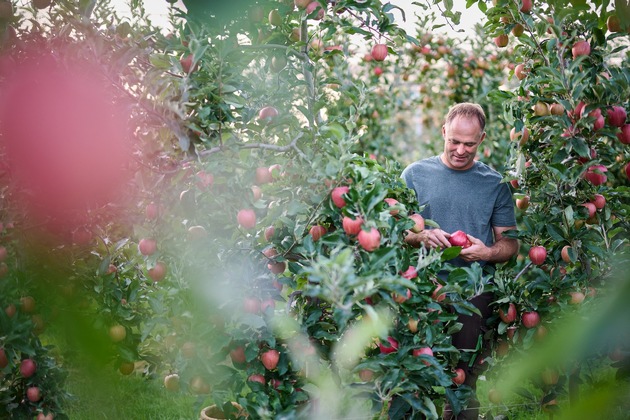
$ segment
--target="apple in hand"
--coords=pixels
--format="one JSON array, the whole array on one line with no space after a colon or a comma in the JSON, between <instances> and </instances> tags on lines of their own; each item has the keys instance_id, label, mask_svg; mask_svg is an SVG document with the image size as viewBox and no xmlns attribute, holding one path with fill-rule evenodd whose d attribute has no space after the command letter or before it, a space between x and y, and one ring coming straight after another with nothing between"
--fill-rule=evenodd
<instances>
[{"instance_id":1,"label":"apple in hand","mask_svg":"<svg viewBox=\"0 0 630 420\"><path fill-rule=\"evenodd\" d=\"M472 243L468 238L465 232L458 230L450 235L449 242L454 246L461 246L462 248L466 248L471 247Z\"/></svg>"}]
</instances>

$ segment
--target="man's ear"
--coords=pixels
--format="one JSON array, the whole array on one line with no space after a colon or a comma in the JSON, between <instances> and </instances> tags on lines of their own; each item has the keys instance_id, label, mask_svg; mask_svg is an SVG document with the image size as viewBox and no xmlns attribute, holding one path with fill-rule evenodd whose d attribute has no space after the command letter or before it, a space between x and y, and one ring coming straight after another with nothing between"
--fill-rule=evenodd
<instances>
[{"instance_id":1,"label":"man's ear","mask_svg":"<svg viewBox=\"0 0 630 420\"><path fill-rule=\"evenodd\" d=\"M481 139L479 143L480 144L482 143L486 136L486 132L484 131L481 136Z\"/></svg>"}]
</instances>

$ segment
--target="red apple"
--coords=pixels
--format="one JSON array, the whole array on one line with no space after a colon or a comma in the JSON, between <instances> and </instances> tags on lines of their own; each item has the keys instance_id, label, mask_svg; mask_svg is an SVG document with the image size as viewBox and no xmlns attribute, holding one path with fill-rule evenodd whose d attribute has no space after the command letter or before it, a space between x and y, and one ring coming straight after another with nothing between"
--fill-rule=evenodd
<instances>
[{"instance_id":1,"label":"red apple","mask_svg":"<svg viewBox=\"0 0 630 420\"><path fill-rule=\"evenodd\" d=\"M597 209L601 209L605 207L606 203L606 200L604 196L600 194L595 194L592 202L595 206Z\"/></svg>"},{"instance_id":2,"label":"red apple","mask_svg":"<svg viewBox=\"0 0 630 420\"><path fill-rule=\"evenodd\" d=\"M9 363L8 358L4 349L0 347L0 369L4 369L8 364Z\"/></svg>"},{"instance_id":3,"label":"red apple","mask_svg":"<svg viewBox=\"0 0 630 420\"><path fill-rule=\"evenodd\" d=\"M590 55L591 50L589 42L584 40L579 40L573 44L572 50L572 54L574 59L580 56Z\"/></svg>"},{"instance_id":4,"label":"red apple","mask_svg":"<svg viewBox=\"0 0 630 420\"><path fill-rule=\"evenodd\" d=\"M529 207L530 197L526 195L527 196L521 197L523 198L516 199L516 206L521 210L525 210Z\"/></svg>"},{"instance_id":5,"label":"red apple","mask_svg":"<svg viewBox=\"0 0 630 420\"><path fill-rule=\"evenodd\" d=\"M231 349L229 354L231 359L234 364L242 364L246 362L245 349L241 346Z\"/></svg>"},{"instance_id":6,"label":"red apple","mask_svg":"<svg viewBox=\"0 0 630 420\"><path fill-rule=\"evenodd\" d=\"M299 9L305 9L312 0L294 0L294 5Z\"/></svg>"},{"instance_id":7,"label":"red apple","mask_svg":"<svg viewBox=\"0 0 630 420\"><path fill-rule=\"evenodd\" d=\"M417 357L423 355L429 356L433 356L433 352L431 348L429 347L420 347L422 348L417 348L412 351L412 356ZM428 366L431 364L427 361L423 361L424 364Z\"/></svg>"},{"instance_id":8,"label":"red apple","mask_svg":"<svg viewBox=\"0 0 630 420\"><path fill-rule=\"evenodd\" d=\"M414 225L410 230L415 233L418 233L424 230L425 226L425 222L423 217L419 214L415 213L409 216L409 218L413 220L415 224Z\"/></svg>"},{"instance_id":9,"label":"red apple","mask_svg":"<svg viewBox=\"0 0 630 420\"><path fill-rule=\"evenodd\" d=\"M383 354L387 354L395 352L398 350L399 344L397 340L390 336L388 337L387 338L388 344L385 344L381 342L379 342L379 348L381 353Z\"/></svg>"},{"instance_id":10,"label":"red apple","mask_svg":"<svg viewBox=\"0 0 630 420\"><path fill-rule=\"evenodd\" d=\"M597 208L596 208L595 204L594 204L590 202L589 202L581 204L588 210L588 217L591 218L594 216L595 216Z\"/></svg>"},{"instance_id":11,"label":"red apple","mask_svg":"<svg viewBox=\"0 0 630 420\"><path fill-rule=\"evenodd\" d=\"M561 253L561 257L563 261L567 263L571 263L571 259L569 253L570 248L571 250L571 246L567 245L566 245L562 248Z\"/></svg>"},{"instance_id":12,"label":"red apple","mask_svg":"<svg viewBox=\"0 0 630 420\"><path fill-rule=\"evenodd\" d=\"M383 200L390 206L388 207L393 207L399 204L399 201L393 198L388 197ZM390 215L395 216L399 213L399 210L395 209L391 210L390 211Z\"/></svg>"},{"instance_id":13,"label":"red apple","mask_svg":"<svg viewBox=\"0 0 630 420\"><path fill-rule=\"evenodd\" d=\"M621 27L621 23L619 17L616 15L612 14L608 16L606 24L607 28L610 32L621 32L622 28Z\"/></svg>"},{"instance_id":14,"label":"red apple","mask_svg":"<svg viewBox=\"0 0 630 420\"><path fill-rule=\"evenodd\" d=\"M440 293L440 291L443 287L443 285L442 284L438 284L432 293L432 299L438 302L440 302L444 300L446 296L446 293Z\"/></svg>"},{"instance_id":15,"label":"red apple","mask_svg":"<svg viewBox=\"0 0 630 420\"><path fill-rule=\"evenodd\" d=\"M376 250L380 245L380 240L381 238L378 229L373 227L368 231L362 229L359 233L357 237L360 245L364 249L369 252Z\"/></svg>"},{"instance_id":16,"label":"red apple","mask_svg":"<svg viewBox=\"0 0 630 420\"><path fill-rule=\"evenodd\" d=\"M630 124L626 124L622 125L619 133L617 133L617 137L622 144L630 144Z\"/></svg>"},{"instance_id":17,"label":"red apple","mask_svg":"<svg viewBox=\"0 0 630 420\"><path fill-rule=\"evenodd\" d=\"M35 310L36 303L34 298L30 296L24 296L20 298L20 305L22 312L27 313L33 313Z\"/></svg>"},{"instance_id":18,"label":"red apple","mask_svg":"<svg viewBox=\"0 0 630 420\"><path fill-rule=\"evenodd\" d=\"M514 67L514 74L519 80L523 80L524 79L529 75L530 71L526 66L524 63L520 63Z\"/></svg>"},{"instance_id":19,"label":"red apple","mask_svg":"<svg viewBox=\"0 0 630 420\"><path fill-rule=\"evenodd\" d=\"M372 370L367 369L363 369L359 371L359 378L360 378L362 382L369 382L373 379L374 373Z\"/></svg>"},{"instance_id":20,"label":"red apple","mask_svg":"<svg viewBox=\"0 0 630 420\"><path fill-rule=\"evenodd\" d=\"M364 221L360 216L355 219L350 218L352 217L344 216L342 220L342 225L344 230L347 235L352 236L357 235L361 230L361 226L363 225Z\"/></svg>"},{"instance_id":21,"label":"red apple","mask_svg":"<svg viewBox=\"0 0 630 420\"><path fill-rule=\"evenodd\" d=\"M536 327L539 323L540 322L540 318L539 314L535 311L527 311L522 314L521 319L523 326L524 326L529 329L530 328Z\"/></svg>"},{"instance_id":22,"label":"red apple","mask_svg":"<svg viewBox=\"0 0 630 420\"><path fill-rule=\"evenodd\" d=\"M411 266L409 266L405 271L401 273L402 276L407 279L412 279L417 277L418 275L416 268L417 267Z\"/></svg>"},{"instance_id":23,"label":"red apple","mask_svg":"<svg viewBox=\"0 0 630 420\"><path fill-rule=\"evenodd\" d=\"M466 378L466 375L464 370L460 368L456 368L454 374L455 372L455 375L452 379L453 383L457 385L459 385L463 384Z\"/></svg>"},{"instance_id":24,"label":"red apple","mask_svg":"<svg viewBox=\"0 0 630 420\"><path fill-rule=\"evenodd\" d=\"M142 255L149 256L154 254L157 250L157 244L155 240L151 238L144 238L139 241L138 247L139 251Z\"/></svg>"},{"instance_id":25,"label":"red apple","mask_svg":"<svg viewBox=\"0 0 630 420\"><path fill-rule=\"evenodd\" d=\"M314 242L318 241L323 235L327 233L327 229L323 226L319 225L315 225L310 228L309 233L311 235Z\"/></svg>"},{"instance_id":26,"label":"red apple","mask_svg":"<svg viewBox=\"0 0 630 420\"><path fill-rule=\"evenodd\" d=\"M465 232L458 230L450 235L449 239L448 239L452 246L460 246L463 248L467 248L472 245L471 241L468 238Z\"/></svg>"},{"instance_id":27,"label":"red apple","mask_svg":"<svg viewBox=\"0 0 630 420\"><path fill-rule=\"evenodd\" d=\"M325 14L325 11L319 2L315 1L311 1L306 7L306 14L309 15L317 10L317 15L313 18L316 20L322 20Z\"/></svg>"},{"instance_id":28,"label":"red apple","mask_svg":"<svg viewBox=\"0 0 630 420\"><path fill-rule=\"evenodd\" d=\"M41 398L41 392L38 386L32 386L28 387L26 392L27 398L30 402L38 402Z\"/></svg>"},{"instance_id":29,"label":"red apple","mask_svg":"<svg viewBox=\"0 0 630 420\"><path fill-rule=\"evenodd\" d=\"M630 161L625 167L625 172L626 176L630 181Z\"/></svg>"},{"instance_id":30,"label":"red apple","mask_svg":"<svg viewBox=\"0 0 630 420\"><path fill-rule=\"evenodd\" d=\"M248 377L248 381L255 382L257 382L263 385L265 385L266 381L264 376L260 374L253 374Z\"/></svg>"},{"instance_id":31,"label":"red apple","mask_svg":"<svg viewBox=\"0 0 630 420\"><path fill-rule=\"evenodd\" d=\"M282 261L271 261L267 264L267 268L274 274L283 274L286 269L286 262Z\"/></svg>"},{"instance_id":32,"label":"red apple","mask_svg":"<svg viewBox=\"0 0 630 420\"><path fill-rule=\"evenodd\" d=\"M614 106L607 110L607 120L609 125L616 127L622 127L625 123L627 116L626 110L620 106Z\"/></svg>"},{"instance_id":33,"label":"red apple","mask_svg":"<svg viewBox=\"0 0 630 420\"><path fill-rule=\"evenodd\" d=\"M496 46L502 48L507 46L509 41L509 38L507 34L501 34L494 38L494 42Z\"/></svg>"},{"instance_id":34,"label":"red apple","mask_svg":"<svg viewBox=\"0 0 630 420\"><path fill-rule=\"evenodd\" d=\"M258 116L258 119L264 122L268 122L270 121L279 115L278 111L275 107L271 106L267 106L260 109Z\"/></svg>"},{"instance_id":35,"label":"red apple","mask_svg":"<svg viewBox=\"0 0 630 420\"><path fill-rule=\"evenodd\" d=\"M526 144L529 138L529 131L527 127L523 127L522 131L516 132L516 128L514 127L513 127L510 132L510 139L513 141L518 141L519 145L522 146Z\"/></svg>"},{"instance_id":36,"label":"red apple","mask_svg":"<svg viewBox=\"0 0 630 420\"><path fill-rule=\"evenodd\" d=\"M547 254L547 253L546 249L542 246L534 246L530 248L529 253L529 257L533 264L538 265L539 265L543 264L546 258Z\"/></svg>"},{"instance_id":37,"label":"red apple","mask_svg":"<svg viewBox=\"0 0 630 420\"><path fill-rule=\"evenodd\" d=\"M410 289L407 289L405 295L399 295L395 293L392 294L392 297L395 302L400 304L404 302L412 297L412 294Z\"/></svg>"},{"instance_id":38,"label":"red apple","mask_svg":"<svg viewBox=\"0 0 630 420\"><path fill-rule=\"evenodd\" d=\"M594 165L589 167L584 175L585 179L596 187L605 183L607 179L605 172L607 172L607 168L602 165Z\"/></svg>"},{"instance_id":39,"label":"red apple","mask_svg":"<svg viewBox=\"0 0 630 420\"><path fill-rule=\"evenodd\" d=\"M374 71L373 69L375 75L378 76L382 75L383 71L384 70L380 67L378 66L374 68Z\"/></svg>"},{"instance_id":40,"label":"red apple","mask_svg":"<svg viewBox=\"0 0 630 420\"><path fill-rule=\"evenodd\" d=\"M269 242L273 237L275 233L275 228L273 225L267 227L264 232L264 237L267 242Z\"/></svg>"},{"instance_id":41,"label":"red apple","mask_svg":"<svg viewBox=\"0 0 630 420\"><path fill-rule=\"evenodd\" d=\"M499 310L499 314L500 318L504 323L509 324L515 322L517 317L517 311L516 307L514 303L509 303L507 312L505 312L502 307Z\"/></svg>"},{"instance_id":42,"label":"red apple","mask_svg":"<svg viewBox=\"0 0 630 420\"><path fill-rule=\"evenodd\" d=\"M261 354L261 360L266 369L271 370L275 369L279 361L280 355L278 351L274 349L271 349Z\"/></svg>"},{"instance_id":43,"label":"red apple","mask_svg":"<svg viewBox=\"0 0 630 420\"><path fill-rule=\"evenodd\" d=\"M187 55L181 58L180 60L180 64L182 67L183 71L187 74L189 74L197 68L196 64L194 68L193 67L193 55L191 54L187 54Z\"/></svg>"},{"instance_id":44,"label":"red apple","mask_svg":"<svg viewBox=\"0 0 630 420\"><path fill-rule=\"evenodd\" d=\"M550 111L551 115L557 115L555 116L564 115L565 113L565 109L563 105L559 103L554 103L550 105Z\"/></svg>"},{"instance_id":45,"label":"red apple","mask_svg":"<svg viewBox=\"0 0 630 420\"><path fill-rule=\"evenodd\" d=\"M530 13L530 12L532 9L533 5L533 1L531 0L522 0L521 3L520 11L524 13Z\"/></svg>"},{"instance_id":46,"label":"red apple","mask_svg":"<svg viewBox=\"0 0 630 420\"><path fill-rule=\"evenodd\" d=\"M245 229L250 229L256 227L256 212L252 209L241 209L237 214L237 221L240 226Z\"/></svg>"},{"instance_id":47,"label":"red apple","mask_svg":"<svg viewBox=\"0 0 630 420\"><path fill-rule=\"evenodd\" d=\"M21 374L23 378L29 378L34 375L37 369L36 363L32 359L28 358L21 361L19 369Z\"/></svg>"},{"instance_id":48,"label":"red apple","mask_svg":"<svg viewBox=\"0 0 630 420\"><path fill-rule=\"evenodd\" d=\"M581 303L584 301L585 297L584 293L577 291L573 291L568 294L570 294L570 298L569 303L573 305L576 305Z\"/></svg>"},{"instance_id":49,"label":"red apple","mask_svg":"<svg viewBox=\"0 0 630 420\"><path fill-rule=\"evenodd\" d=\"M333 189L331 193L331 198L336 207L341 208L345 207L346 203L344 197L343 199L343 195L349 192L349 187L347 186L341 186Z\"/></svg>"},{"instance_id":50,"label":"red apple","mask_svg":"<svg viewBox=\"0 0 630 420\"><path fill-rule=\"evenodd\" d=\"M383 44L377 44L375 45L374 45L371 51L372 58L376 61L384 61L388 54L388 50L387 45Z\"/></svg>"},{"instance_id":51,"label":"red apple","mask_svg":"<svg viewBox=\"0 0 630 420\"><path fill-rule=\"evenodd\" d=\"M201 170L201 171L196 172L195 177L197 181L197 186L201 189L207 189L212 186L214 182L214 175L205 171Z\"/></svg>"},{"instance_id":52,"label":"red apple","mask_svg":"<svg viewBox=\"0 0 630 420\"><path fill-rule=\"evenodd\" d=\"M256 314L260 312L261 308L261 301L258 299L254 297L246 297L243 303L245 312L250 313Z\"/></svg>"},{"instance_id":53,"label":"red apple","mask_svg":"<svg viewBox=\"0 0 630 420\"><path fill-rule=\"evenodd\" d=\"M259 185L270 183L273 181L273 177L271 172L268 167L259 167L256 169L255 180L256 184Z\"/></svg>"},{"instance_id":54,"label":"red apple","mask_svg":"<svg viewBox=\"0 0 630 420\"><path fill-rule=\"evenodd\" d=\"M601 129L605 126L605 120L602 114L601 109L597 108L588 113L588 117L594 118L593 125L593 130L597 131Z\"/></svg>"},{"instance_id":55,"label":"red apple","mask_svg":"<svg viewBox=\"0 0 630 420\"><path fill-rule=\"evenodd\" d=\"M536 330L534 337L536 341L540 341L544 339L547 336L548 332L547 328L545 326L541 325L539 325Z\"/></svg>"},{"instance_id":56,"label":"red apple","mask_svg":"<svg viewBox=\"0 0 630 420\"><path fill-rule=\"evenodd\" d=\"M14 304L10 304L5 308L5 312L9 318L12 318L15 314L17 311L17 309L15 305ZM2 264L4 264L3 262Z\"/></svg>"},{"instance_id":57,"label":"red apple","mask_svg":"<svg viewBox=\"0 0 630 420\"><path fill-rule=\"evenodd\" d=\"M165 263L161 261L157 261L153 267L148 270L148 275L153 281L154 282L158 282L164 279L166 275L167 271L167 267Z\"/></svg>"}]
</instances>

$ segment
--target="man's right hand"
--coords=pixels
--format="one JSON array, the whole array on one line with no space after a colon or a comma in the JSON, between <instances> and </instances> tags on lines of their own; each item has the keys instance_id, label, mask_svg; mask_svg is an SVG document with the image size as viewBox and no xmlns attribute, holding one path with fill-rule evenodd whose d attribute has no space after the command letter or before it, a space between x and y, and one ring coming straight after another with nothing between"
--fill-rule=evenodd
<instances>
[{"instance_id":1,"label":"man's right hand","mask_svg":"<svg viewBox=\"0 0 630 420\"><path fill-rule=\"evenodd\" d=\"M408 234L405 238L405 242L414 247L420 247L422 243L428 248L447 248L451 246L450 242L448 240L450 234L440 229L426 229L418 233L414 233L408 230Z\"/></svg>"}]
</instances>

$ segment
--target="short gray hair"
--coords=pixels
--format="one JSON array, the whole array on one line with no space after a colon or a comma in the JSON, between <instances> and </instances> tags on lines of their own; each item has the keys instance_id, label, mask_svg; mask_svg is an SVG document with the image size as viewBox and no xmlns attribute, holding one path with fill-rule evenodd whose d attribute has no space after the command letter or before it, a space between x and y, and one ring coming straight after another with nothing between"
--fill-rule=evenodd
<instances>
[{"instance_id":1,"label":"short gray hair","mask_svg":"<svg viewBox=\"0 0 630 420\"><path fill-rule=\"evenodd\" d=\"M486 117L482 107L478 104L472 103L458 103L450 108L445 118L445 125L449 125L455 118L460 117L464 117L473 118L477 120L481 129L481 132L485 131Z\"/></svg>"}]
</instances>

